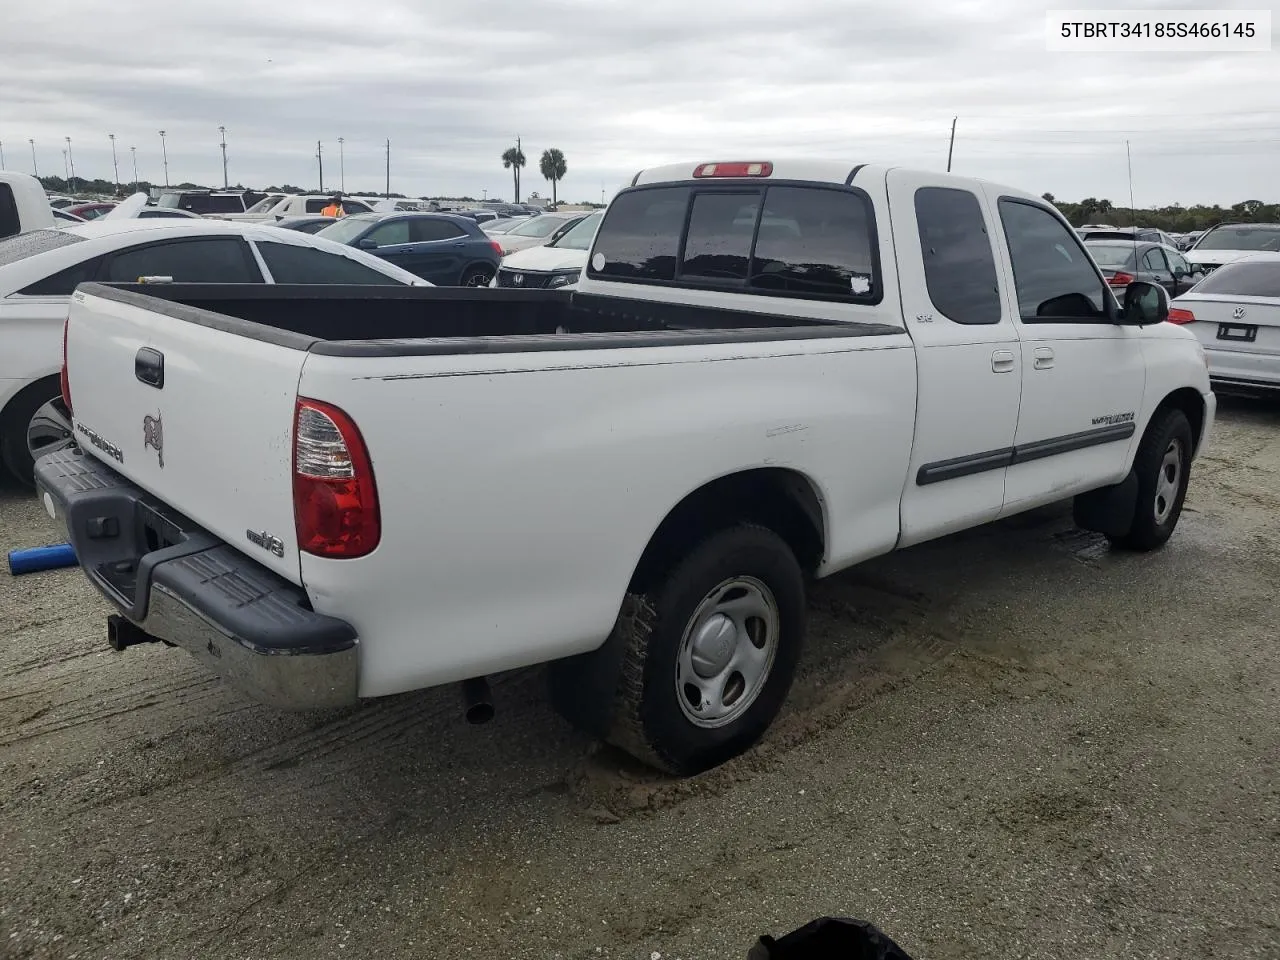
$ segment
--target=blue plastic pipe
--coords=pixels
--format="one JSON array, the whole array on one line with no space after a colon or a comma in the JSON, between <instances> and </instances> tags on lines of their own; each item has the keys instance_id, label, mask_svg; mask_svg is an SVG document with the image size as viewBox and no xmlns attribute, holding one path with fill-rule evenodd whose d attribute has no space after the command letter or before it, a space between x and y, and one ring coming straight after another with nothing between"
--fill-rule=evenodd
<instances>
[{"instance_id":1,"label":"blue plastic pipe","mask_svg":"<svg viewBox=\"0 0 1280 960\"><path fill-rule=\"evenodd\" d=\"M68 543L16 550L8 552L8 562L10 574L15 576L30 573L73 566L78 563L73 547Z\"/></svg>"}]
</instances>

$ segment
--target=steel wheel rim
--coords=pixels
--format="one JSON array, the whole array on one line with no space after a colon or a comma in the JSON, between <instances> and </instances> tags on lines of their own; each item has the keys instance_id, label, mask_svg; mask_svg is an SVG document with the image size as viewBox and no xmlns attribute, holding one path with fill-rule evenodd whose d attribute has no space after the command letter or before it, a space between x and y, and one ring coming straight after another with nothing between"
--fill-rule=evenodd
<instances>
[{"instance_id":1,"label":"steel wheel rim","mask_svg":"<svg viewBox=\"0 0 1280 960\"><path fill-rule=\"evenodd\" d=\"M45 455L71 447L74 442L71 418L61 398L55 397L39 407L29 422L27 430L27 448L33 460Z\"/></svg>"},{"instance_id":2,"label":"steel wheel rim","mask_svg":"<svg viewBox=\"0 0 1280 960\"><path fill-rule=\"evenodd\" d=\"M1153 507L1154 517L1157 523L1163 525L1169 518L1174 508L1181 482L1183 470L1183 454L1181 441L1175 438L1171 440L1161 462L1156 482Z\"/></svg>"},{"instance_id":3,"label":"steel wheel rim","mask_svg":"<svg viewBox=\"0 0 1280 960\"><path fill-rule=\"evenodd\" d=\"M702 599L685 627L677 656L675 675L676 696L685 717L694 725L706 728L722 727L737 721L755 701L768 681L777 652L781 620L773 593L763 582L752 577L734 577L721 582Z\"/></svg>"}]
</instances>

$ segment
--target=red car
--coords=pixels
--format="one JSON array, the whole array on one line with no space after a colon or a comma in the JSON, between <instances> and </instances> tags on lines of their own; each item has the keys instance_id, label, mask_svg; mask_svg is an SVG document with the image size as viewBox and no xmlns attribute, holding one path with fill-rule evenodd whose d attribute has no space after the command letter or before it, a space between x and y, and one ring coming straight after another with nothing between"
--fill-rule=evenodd
<instances>
[{"instance_id":1,"label":"red car","mask_svg":"<svg viewBox=\"0 0 1280 960\"><path fill-rule=\"evenodd\" d=\"M94 220L113 210L117 206L113 203L97 202L76 205L66 208L67 212L86 220Z\"/></svg>"}]
</instances>

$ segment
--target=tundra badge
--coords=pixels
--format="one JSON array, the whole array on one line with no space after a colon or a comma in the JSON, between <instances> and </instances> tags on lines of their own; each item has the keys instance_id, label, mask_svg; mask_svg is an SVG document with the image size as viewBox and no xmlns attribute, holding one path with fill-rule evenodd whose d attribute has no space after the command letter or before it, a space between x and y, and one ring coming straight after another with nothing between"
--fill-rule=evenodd
<instances>
[{"instance_id":1,"label":"tundra badge","mask_svg":"<svg viewBox=\"0 0 1280 960\"><path fill-rule=\"evenodd\" d=\"M159 466L162 470L164 466L163 453L163 434L161 416L159 410L155 416L147 415L143 418L144 449L149 448L156 449Z\"/></svg>"}]
</instances>

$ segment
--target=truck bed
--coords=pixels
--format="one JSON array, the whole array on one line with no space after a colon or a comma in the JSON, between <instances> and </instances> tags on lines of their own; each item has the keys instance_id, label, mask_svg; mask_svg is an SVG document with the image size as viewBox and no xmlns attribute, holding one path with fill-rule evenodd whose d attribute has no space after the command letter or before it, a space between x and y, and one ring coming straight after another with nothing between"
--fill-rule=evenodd
<instances>
[{"instance_id":1,"label":"truck bed","mask_svg":"<svg viewBox=\"0 0 1280 960\"><path fill-rule=\"evenodd\" d=\"M904 333L904 328L881 324L807 319L775 313L725 309L561 291L340 285L129 284L81 284L80 291L226 332L319 354L343 356L387 356L586 349L722 342L880 336Z\"/></svg>"}]
</instances>

